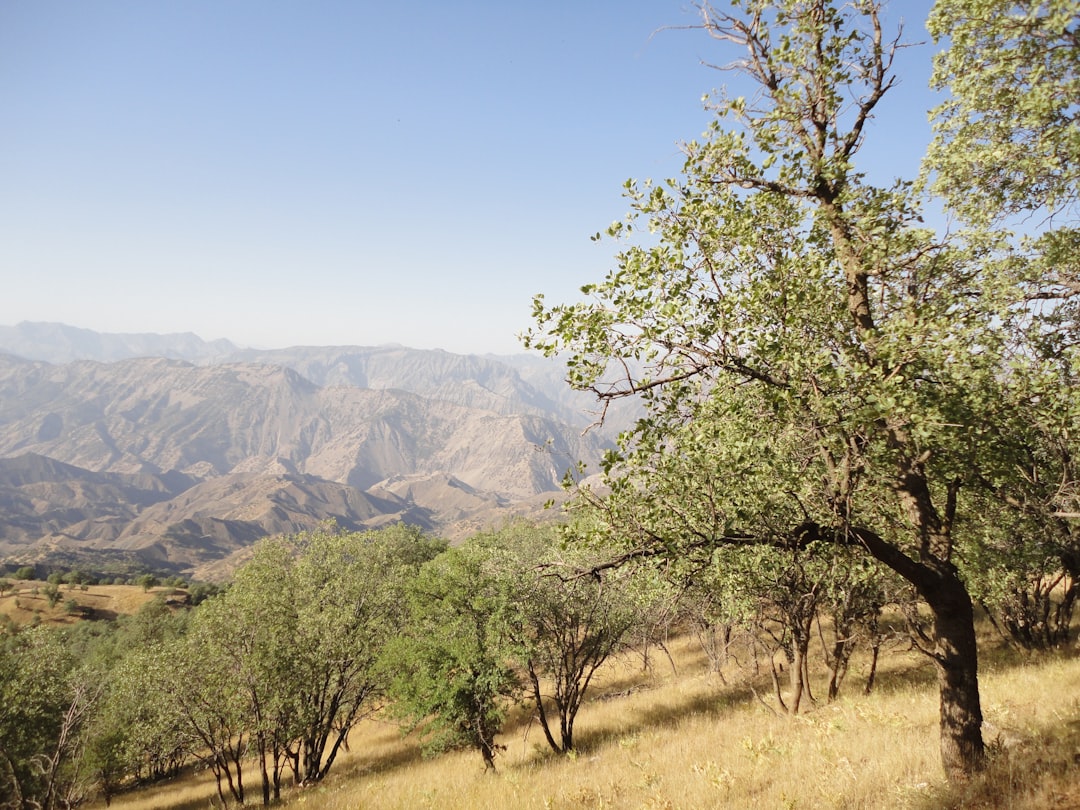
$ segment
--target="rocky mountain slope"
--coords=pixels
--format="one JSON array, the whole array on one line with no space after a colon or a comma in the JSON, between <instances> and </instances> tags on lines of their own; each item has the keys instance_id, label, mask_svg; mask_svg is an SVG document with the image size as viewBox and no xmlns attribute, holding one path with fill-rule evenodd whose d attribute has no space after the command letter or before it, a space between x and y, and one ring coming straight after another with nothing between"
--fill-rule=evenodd
<instances>
[{"instance_id":1,"label":"rocky mountain slope","mask_svg":"<svg viewBox=\"0 0 1080 810\"><path fill-rule=\"evenodd\" d=\"M165 357L137 357L110 362L83 360L57 364L0 354L0 562L117 558L161 569L206 573L241 553L259 537L311 528L329 517L352 529L403 519L456 538L519 513L536 514L576 460L595 465L607 443L598 432L581 432L589 418L524 381L514 368L495 359L386 347L299 348L280 352L232 351L229 362L207 362L205 348L180 342L203 357L199 364Z\"/></svg>"}]
</instances>

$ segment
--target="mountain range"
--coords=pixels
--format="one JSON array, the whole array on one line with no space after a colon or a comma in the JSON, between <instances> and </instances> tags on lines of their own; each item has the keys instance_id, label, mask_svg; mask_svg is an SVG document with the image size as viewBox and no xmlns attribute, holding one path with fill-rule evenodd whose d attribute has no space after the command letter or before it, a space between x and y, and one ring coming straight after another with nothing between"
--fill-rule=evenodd
<instances>
[{"instance_id":1,"label":"mountain range","mask_svg":"<svg viewBox=\"0 0 1080 810\"><path fill-rule=\"evenodd\" d=\"M593 400L566 387L559 363L542 358L463 355L401 347L299 347L277 350L241 349L225 340L206 342L191 334L103 334L59 324L24 323L0 329L0 563L63 567L150 569L209 579L224 577L259 538L310 529L329 519L350 530L399 521L413 523L454 540L521 515L550 520L558 511L541 508L559 495L562 477L580 460L594 471L615 432L634 416L625 409L599 429L586 430L595 418Z\"/></svg>"}]
</instances>

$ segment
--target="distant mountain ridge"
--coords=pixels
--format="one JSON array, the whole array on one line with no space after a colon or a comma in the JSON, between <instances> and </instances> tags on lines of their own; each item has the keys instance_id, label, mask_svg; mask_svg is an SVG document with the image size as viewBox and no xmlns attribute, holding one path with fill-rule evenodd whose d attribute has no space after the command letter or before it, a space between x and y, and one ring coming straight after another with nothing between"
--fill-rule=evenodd
<instances>
[{"instance_id":1,"label":"distant mountain ridge","mask_svg":"<svg viewBox=\"0 0 1080 810\"><path fill-rule=\"evenodd\" d=\"M581 459L594 469L608 442L599 431L582 432L593 417L526 381L514 367L501 359L394 347L307 347L270 351L237 349L226 341L206 344L193 335L113 337L66 342L64 350L118 353L156 345L171 356L138 356L108 361L85 359L54 363L17 356L1 327L0 379L0 561L8 563L112 554L174 570L209 573L235 559L258 537L307 529L330 517L350 529L404 520L456 538L519 514L541 515L541 504L557 492L564 473ZM20 334L71 335L65 328L19 325ZM553 364L549 385L554 390L558 376Z\"/></svg>"},{"instance_id":2,"label":"distant mountain ridge","mask_svg":"<svg viewBox=\"0 0 1080 810\"><path fill-rule=\"evenodd\" d=\"M253 362L290 367L320 386L344 385L376 389L397 388L432 398L445 398L470 407L479 406L510 414L522 408L556 418L583 429L596 421L598 410L591 396L571 389L565 382L565 370L560 362L533 354L501 355L461 355L439 350L419 350L396 345L372 346L296 346L283 349L241 348L224 339L207 342L193 334L105 333L49 322L22 322L14 326L0 326L0 353L56 364L84 360L111 362L148 356L182 360L201 365L235 362ZM616 410L611 414L612 424L606 435L613 437L627 422Z\"/></svg>"},{"instance_id":3,"label":"distant mountain ridge","mask_svg":"<svg viewBox=\"0 0 1080 810\"><path fill-rule=\"evenodd\" d=\"M84 359L108 362L136 357L154 356L198 362L211 362L222 359L237 351L237 347L228 340L205 341L193 333L156 334L152 333L101 333L60 323L23 321L14 326L0 326L0 350L28 359L56 363L63 363Z\"/></svg>"}]
</instances>

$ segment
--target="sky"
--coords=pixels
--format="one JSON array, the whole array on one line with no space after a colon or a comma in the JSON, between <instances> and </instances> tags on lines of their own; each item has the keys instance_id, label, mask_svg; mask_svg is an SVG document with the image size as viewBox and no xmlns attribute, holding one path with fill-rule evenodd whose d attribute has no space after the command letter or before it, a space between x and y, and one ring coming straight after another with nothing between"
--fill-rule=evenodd
<instances>
[{"instance_id":1,"label":"sky","mask_svg":"<svg viewBox=\"0 0 1080 810\"><path fill-rule=\"evenodd\" d=\"M627 212L621 185L628 179L676 177L682 164L679 143L699 137L710 121L701 97L735 79L702 63L725 64L737 55L690 27L697 21L688 0L416 0L405 2L358 0L0 0L0 325L49 320L104 332L186 332L254 347L399 344L464 353L510 353L523 350L516 335L529 327L532 296L543 292L549 303L576 300L581 285L600 280L612 266L617 244L589 239ZM930 132L925 111L941 99L927 90L932 44L902 50L897 66L901 83L884 101L858 167L883 182L916 172ZM907 42L923 43L930 0L892 0L885 21L904 21Z\"/></svg>"}]
</instances>

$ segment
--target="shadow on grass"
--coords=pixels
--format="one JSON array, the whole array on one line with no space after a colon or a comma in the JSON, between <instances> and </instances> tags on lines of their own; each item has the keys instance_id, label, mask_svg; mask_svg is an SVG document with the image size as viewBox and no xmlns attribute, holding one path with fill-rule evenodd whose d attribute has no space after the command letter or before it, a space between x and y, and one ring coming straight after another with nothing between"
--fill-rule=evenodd
<instances>
[{"instance_id":1,"label":"shadow on grass","mask_svg":"<svg viewBox=\"0 0 1080 810\"><path fill-rule=\"evenodd\" d=\"M168 808L168 810L207 810L208 807L220 807L220 802L215 793L213 796L213 805L207 796L202 796L180 801L170 802L161 805L162 808ZM261 803L261 799L256 798L254 801ZM253 801L248 801L248 805L254 804Z\"/></svg>"},{"instance_id":2,"label":"shadow on grass","mask_svg":"<svg viewBox=\"0 0 1080 810\"><path fill-rule=\"evenodd\" d=\"M400 741L389 751L365 753L363 749L364 742L361 738L352 740L352 745L357 748L348 759L335 762L329 775L339 780L349 780L387 772L415 764L424 758L419 744L414 735L402 735Z\"/></svg>"},{"instance_id":3,"label":"shadow on grass","mask_svg":"<svg viewBox=\"0 0 1080 810\"><path fill-rule=\"evenodd\" d=\"M606 745L620 740L630 735L634 735L654 729L674 727L686 719L695 718L718 719L734 708L757 699L749 686L720 686L714 691L696 694L674 703L666 702L660 705L652 704L627 709L624 719L617 728L575 728L575 748L579 756L591 754Z\"/></svg>"},{"instance_id":4,"label":"shadow on grass","mask_svg":"<svg viewBox=\"0 0 1080 810\"><path fill-rule=\"evenodd\" d=\"M982 638L979 645L979 669L981 674L992 672L1004 672L1046 662L1060 656L1068 657L1072 653L1060 651L1023 650L1012 644L999 638L990 640ZM933 663L927 655L914 653L915 657L910 664L889 666L877 672L873 693L890 694L911 689L937 689L937 673Z\"/></svg>"},{"instance_id":5,"label":"shadow on grass","mask_svg":"<svg viewBox=\"0 0 1080 810\"><path fill-rule=\"evenodd\" d=\"M674 726L687 719L700 717L712 719L717 719L737 707L756 701L757 697L748 685L722 687L713 692L698 694L673 706L649 706L635 712L633 721L630 725L632 730Z\"/></svg>"},{"instance_id":6,"label":"shadow on grass","mask_svg":"<svg viewBox=\"0 0 1080 810\"><path fill-rule=\"evenodd\" d=\"M929 658L923 658L907 666L892 667L886 670L878 672L871 695L876 694L889 695L914 689L918 690L931 689L937 685L937 677L933 663ZM859 688L854 690L861 694L863 689Z\"/></svg>"}]
</instances>

